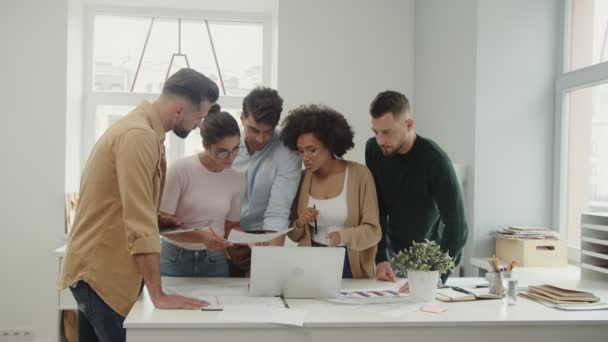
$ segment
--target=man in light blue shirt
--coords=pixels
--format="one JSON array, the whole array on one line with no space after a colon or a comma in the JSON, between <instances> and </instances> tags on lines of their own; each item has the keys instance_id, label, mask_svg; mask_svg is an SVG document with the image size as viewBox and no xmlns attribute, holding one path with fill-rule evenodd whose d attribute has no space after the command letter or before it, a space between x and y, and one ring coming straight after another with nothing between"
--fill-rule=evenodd
<instances>
[{"instance_id":1,"label":"man in light blue shirt","mask_svg":"<svg viewBox=\"0 0 608 342\"><path fill-rule=\"evenodd\" d=\"M246 179L246 190L241 205L240 227L243 231L259 233L286 230L289 225L289 217L291 206L299 184L302 166L299 156L285 147L281 141L277 129L282 109L283 101L276 90L260 87L251 91L244 99L241 117L243 132L241 136L241 149L232 166L244 174ZM250 254L250 249L243 247L232 247L231 252L231 272L233 276L247 275L249 270ZM284 241L284 236L271 242L270 245L282 245ZM239 268L242 273L234 269Z\"/></svg>"}]
</instances>

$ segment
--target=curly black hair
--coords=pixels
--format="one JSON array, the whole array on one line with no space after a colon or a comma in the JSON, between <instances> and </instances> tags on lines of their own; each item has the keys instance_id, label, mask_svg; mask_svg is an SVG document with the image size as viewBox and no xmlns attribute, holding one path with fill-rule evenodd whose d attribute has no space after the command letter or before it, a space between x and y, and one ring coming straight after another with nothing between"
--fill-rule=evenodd
<instances>
[{"instance_id":1,"label":"curly black hair","mask_svg":"<svg viewBox=\"0 0 608 342\"><path fill-rule=\"evenodd\" d=\"M286 146L292 150L297 151L297 139L301 134L310 133L315 135L333 155L340 158L349 150L354 147L354 132L343 115L328 106L312 104L310 105L303 105L291 111L282 123L281 139Z\"/></svg>"},{"instance_id":2,"label":"curly black hair","mask_svg":"<svg viewBox=\"0 0 608 342\"><path fill-rule=\"evenodd\" d=\"M275 128L279 122L281 113L283 109L283 100L279 95L277 91L273 89L265 87L256 87L244 98L242 106L242 113L245 118L251 114L254 118L256 122L270 125Z\"/></svg>"}]
</instances>

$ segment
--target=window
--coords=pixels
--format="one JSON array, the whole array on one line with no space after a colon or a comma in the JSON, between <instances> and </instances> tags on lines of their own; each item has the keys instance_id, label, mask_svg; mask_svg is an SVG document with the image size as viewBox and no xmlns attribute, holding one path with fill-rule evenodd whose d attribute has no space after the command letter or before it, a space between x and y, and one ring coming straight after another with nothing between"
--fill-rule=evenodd
<instances>
[{"instance_id":1,"label":"window","mask_svg":"<svg viewBox=\"0 0 608 342\"><path fill-rule=\"evenodd\" d=\"M568 240L573 246L580 246L580 219L582 213L588 213L608 212L608 84L604 84L571 91L567 93L568 131L567 162L567 215L566 219Z\"/></svg>"},{"instance_id":2,"label":"window","mask_svg":"<svg viewBox=\"0 0 608 342\"><path fill-rule=\"evenodd\" d=\"M564 41L564 71L556 81L556 109L557 113L556 136L557 145L556 152L556 200L554 208L554 221L568 242L571 259L578 259L580 252L580 222L582 213L608 212L608 43L608 1L600 0L568 0L566 6Z\"/></svg>"},{"instance_id":3,"label":"window","mask_svg":"<svg viewBox=\"0 0 608 342\"><path fill-rule=\"evenodd\" d=\"M143 11L114 9L110 11L93 9L87 19L89 30L85 58L85 111L83 119L83 150L82 161L85 161L94 143L108 127L144 100L153 101L160 93L166 78L181 68L190 67L200 71L217 83L220 90L219 104L238 120L243 97L256 86L270 84L270 43L267 38L270 31L270 18L257 14L227 13L193 16L190 10L182 16L170 16ZM192 154L202 149L200 134L196 129L183 141L169 132L166 141L167 158L169 162L185 155Z\"/></svg>"},{"instance_id":4,"label":"window","mask_svg":"<svg viewBox=\"0 0 608 342\"><path fill-rule=\"evenodd\" d=\"M565 71L575 70L603 62L608 61L608 1L602 0L570 0L570 7L569 32L568 41L569 49L566 60Z\"/></svg>"}]
</instances>

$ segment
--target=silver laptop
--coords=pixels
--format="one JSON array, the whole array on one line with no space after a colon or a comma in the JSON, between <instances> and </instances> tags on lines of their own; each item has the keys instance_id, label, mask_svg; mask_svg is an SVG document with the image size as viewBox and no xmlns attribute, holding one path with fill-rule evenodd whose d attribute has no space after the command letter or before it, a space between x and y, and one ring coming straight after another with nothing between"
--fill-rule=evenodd
<instances>
[{"instance_id":1,"label":"silver laptop","mask_svg":"<svg viewBox=\"0 0 608 342\"><path fill-rule=\"evenodd\" d=\"M326 247L287 247L257 246L252 248L250 282L250 296L277 296L281 295L286 298L336 298L341 288L341 284L345 252L345 248L341 247L334 248Z\"/></svg>"}]
</instances>

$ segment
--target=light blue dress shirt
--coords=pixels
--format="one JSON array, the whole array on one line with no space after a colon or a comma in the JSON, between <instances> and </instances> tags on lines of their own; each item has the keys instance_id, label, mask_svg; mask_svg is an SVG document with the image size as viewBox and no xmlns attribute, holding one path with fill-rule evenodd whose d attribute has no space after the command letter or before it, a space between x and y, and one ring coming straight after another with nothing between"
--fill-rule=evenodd
<instances>
[{"instance_id":1,"label":"light blue dress shirt","mask_svg":"<svg viewBox=\"0 0 608 342\"><path fill-rule=\"evenodd\" d=\"M275 131L271 142L261 150L250 155L244 141L244 134L241 132L241 150L233 164L234 168L245 175L246 183L246 190L241 205L240 228L245 231L273 230L277 231L286 230L289 224L289 216L292 203L297 191L302 171L302 164L298 154L284 146L279 137L279 132Z\"/></svg>"}]
</instances>

